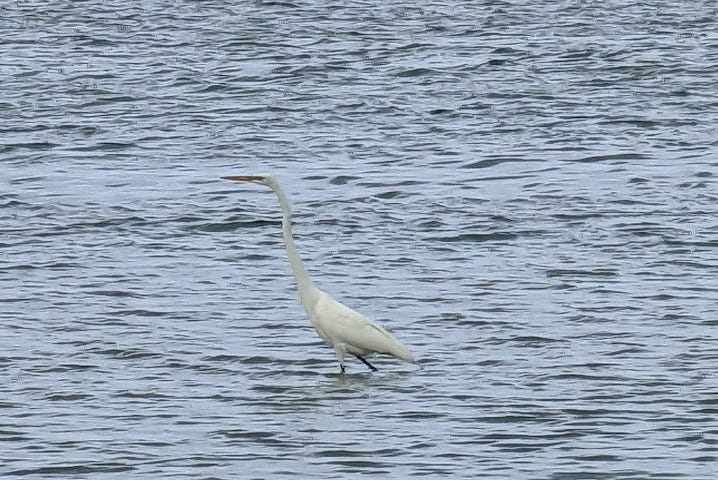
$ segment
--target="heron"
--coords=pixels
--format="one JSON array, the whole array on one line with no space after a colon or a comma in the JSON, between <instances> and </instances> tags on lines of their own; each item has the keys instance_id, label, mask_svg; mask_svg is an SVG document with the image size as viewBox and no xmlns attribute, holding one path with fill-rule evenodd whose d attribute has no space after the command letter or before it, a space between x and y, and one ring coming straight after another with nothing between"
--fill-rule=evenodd
<instances>
[{"instance_id":1,"label":"heron","mask_svg":"<svg viewBox=\"0 0 718 480\"><path fill-rule=\"evenodd\" d=\"M387 354L410 363L418 363L406 347L379 325L335 299L315 286L308 273L305 266L298 253L294 242L291 225L292 213L291 206L278 181L270 174L255 174L253 175L233 175L220 177L226 180L254 183L268 187L276 194L283 215L282 220L283 239L289 261L295 280L301 302L312 326L323 341L333 348L340 368L340 375L345 373L345 355L350 353L375 373L378 369L367 360L367 356L376 353Z\"/></svg>"}]
</instances>

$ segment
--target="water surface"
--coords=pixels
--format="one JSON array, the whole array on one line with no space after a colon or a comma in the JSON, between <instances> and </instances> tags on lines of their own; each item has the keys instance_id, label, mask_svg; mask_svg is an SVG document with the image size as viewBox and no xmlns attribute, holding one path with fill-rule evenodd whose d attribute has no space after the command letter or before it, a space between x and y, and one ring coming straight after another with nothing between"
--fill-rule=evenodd
<instances>
[{"instance_id":1,"label":"water surface","mask_svg":"<svg viewBox=\"0 0 718 480\"><path fill-rule=\"evenodd\" d=\"M0 477L11 479L82 478L456 478L713 479L718 439L716 411L718 216L716 143L718 51L715 2L686 2L660 7L644 2L560 2L550 5L440 3L210 2L176 4L93 1L58 5L22 2L1 6L0 181ZM257 186L220 182L221 174L274 172L294 202L296 242L318 286L380 323L410 347L424 368L377 356L375 375L355 360L341 377L332 351L312 332L296 297L281 241L277 199Z\"/></svg>"}]
</instances>

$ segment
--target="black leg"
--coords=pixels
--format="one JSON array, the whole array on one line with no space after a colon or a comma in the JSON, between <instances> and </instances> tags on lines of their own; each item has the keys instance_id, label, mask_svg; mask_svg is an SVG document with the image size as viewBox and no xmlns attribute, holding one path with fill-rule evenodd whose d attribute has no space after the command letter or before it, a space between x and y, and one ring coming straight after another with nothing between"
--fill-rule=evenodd
<instances>
[{"instance_id":1,"label":"black leg","mask_svg":"<svg viewBox=\"0 0 718 480\"><path fill-rule=\"evenodd\" d=\"M340 363L340 374L344 374L345 373L345 369L344 365L341 365Z\"/></svg>"},{"instance_id":2,"label":"black leg","mask_svg":"<svg viewBox=\"0 0 718 480\"><path fill-rule=\"evenodd\" d=\"M365 359L361 356L357 354L355 354L356 358L357 358L374 372L378 371L378 369L376 368Z\"/></svg>"}]
</instances>

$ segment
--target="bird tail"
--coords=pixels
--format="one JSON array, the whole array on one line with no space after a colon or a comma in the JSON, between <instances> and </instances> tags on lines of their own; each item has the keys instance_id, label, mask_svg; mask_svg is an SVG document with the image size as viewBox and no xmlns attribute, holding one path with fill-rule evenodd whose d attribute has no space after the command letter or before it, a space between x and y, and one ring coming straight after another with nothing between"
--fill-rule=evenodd
<instances>
[{"instance_id":1,"label":"bird tail","mask_svg":"<svg viewBox=\"0 0 718 480\"><path fill-rule=\"evenodd\" d=\"M395 340L395 344L392 349L389 353L394 356L408 362L416 364L417 361L405 346L399 342Z\"/></svg>"}]
</instances>

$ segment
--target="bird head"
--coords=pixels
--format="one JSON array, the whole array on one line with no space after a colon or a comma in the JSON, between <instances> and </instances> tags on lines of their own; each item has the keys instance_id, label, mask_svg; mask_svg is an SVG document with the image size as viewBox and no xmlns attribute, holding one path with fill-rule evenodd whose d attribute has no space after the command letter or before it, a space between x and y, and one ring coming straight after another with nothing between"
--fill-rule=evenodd
<instances>
[{"instance_id":1,"label":"bird head","mask_svg":"<svg viewBox=\"0 0 718 480\"><path fill-rule=\"evenodd\" d=\"M284 194L278 181L272 176L268 174L256 174L252 175L234 175L221 177L222 179L243 182L247 182L264 185L270 188L278 197L283 213L285 217L291 215L291 206L289 201Z\"/></svg>"}]
</instances>

